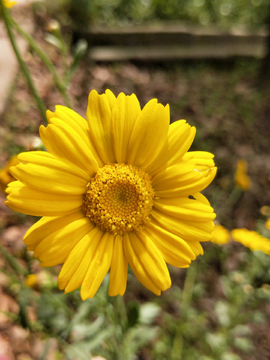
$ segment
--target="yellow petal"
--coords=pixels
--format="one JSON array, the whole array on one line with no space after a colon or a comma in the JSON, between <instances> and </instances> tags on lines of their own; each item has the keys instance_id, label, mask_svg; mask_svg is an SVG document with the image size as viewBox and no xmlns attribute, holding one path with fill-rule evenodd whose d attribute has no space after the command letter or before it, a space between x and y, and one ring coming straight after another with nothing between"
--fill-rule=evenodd
<instances>
[{"instance_id":1,"label":"yellow petal","mask_svg":"<svg viewBox=\"0 0 270 360\"><path fill-rule=\"evenodd\" d=\"M171 285L170 276L165 262L160 252L153 242L145 233L136 231L124 234L124 249L129 263L134 273L142 284L157 295L160 295L161 291L168 289Z\"/></svg>"},{"instance_id":2,"label":"yellow petal","mask_svg":"<svg viewBox=\"0 0 270 360\"><path fill-rule=\"evenodd\" d=\"M63 124L59 123L60 126L67 125L71 127L73 131L75 131L82 139L90 149L95 158L100 166L103 166L103 163L100 158L96 150L94 145L91 140L90 133L87 121L82 117L74 111L64 106L57 105L54 113L47 110L46 114L49 123L55 123L55 118L62 120Z\"/></svg>"},{"instance_id":3,"label":"yellow petal","mask_svg":"<svg viewBox=\"0 0 270 360\"><path fill-rule=\"evenodd\" d=\"M124 252L123 243L123 237L119 235L116 235L114 241L114 246L112 259L111 263L110 278L109 292L109 296L124 295L126 288L127 278L128 264L127 259Z\"/></svg>"},{"instance_id":4,"label":"yellow petal","mask_svg":"<svg viewBox=\"0 0 270 360\"><path fill-rule=\"evenodd\" d=\"M76 175L72 174L72 168L69 169L61 168L61 163L51 159L53 168L50 165L46 166L28 163L27 165L22 163L12 168L11 171L12 175L26 185L33 189L44 193L60 195L78 195L86 193L86 187L87 183L90 179L90 175L88 181ZM58 169L55 168L56 163L60 165Z\"/></svg>"},{"instance_id":5,"label":"yellow petal","mask_svg":"<svg viewBox=\"0 0 270 360\"><path fill-rule=\"evenodd\" d=\"M201 242L195 241L187 241L186 239L187 244L188 244L195 255L196 257L200 255L203 255L204 253L204 251L200 243Z\"/></svg>"},{"instance_id":6,"label":"yellow petal","mask_svg":"<svg viewBox=\"0 0 270 360\"><path fill-rule=\"evenodd\" d=\"M146 168L157 156L164 145L168 135L170 117L169 112L169 106L164 107L163 105L157 103L157 99L152 99L145 105L135 123L128 147L128 156L127 160L128 164L132 164L141 168Z\"/></svg>"},{"instance_id":7,"label":"yellow petal","mask_svg":"<svg viewBox=\"0 0 270 360\"><path fill-rule=\"evenodd\" d=\"M63 216L74 212L80 208L83 202L83 195L58 195L45 193L32 189L18 181L13 181L15 182L10 183L6 191L9 193L6 203L7 206L16 211L21 212L25 214L36 216Z\"/></svg>"},{"instance_id":8,"label":"yellow petal","mask_svg":"<svg viewBox=\"0 0 270 360\"><path fill-rule=\"evenodd\" d=\"M195 127L191 127L185 120L180 120L173 123L169 126L169 130L167 139L162 149L156 159L144 170L152 176L154 176L166 168L179 163L184 155L190 147L194 139L196 131Z\"/></svg>"},{"instance_id":9,"label":"yellow petal","mask_svg":"<svg viewBox=\"0 0 270 360\"><path fill-rule=\"evenodd\" d=\"M158 226L164 228L168 231L180 237L185 240L192 241L209 241L213 238L211 234L214 227L214 225L212 221L205 222L203 223L187 221L183 221L171 216L169 216L164 213L162 213L158 210L152 208L151 214L157 222Z\"/></svg>"},{"instance_id":10,"label":"yellow petal","mask_svg":"<svg viewBox=\"0 0 270 360\"><path fill-rule=\"evenodd\" d=\"M114 239L114 235L109 233L105 233L98 245L96 249L82 284L81 291L81 296L82 300L93 297L100 286L111 265L111 262L113 253Z\"/></svg>"},{"instance_id":11,"label":"yellow petal","mask_svg":"<svg viewBox=\"0 0 270 360\"><path fill-rule=\"evenodd\" d=\"M108 88L105 92L106 95L111 109L112 109L116 101L116 98L114 94L109 89Z\"/></svg>"},{"instance_id":12,"label":"yellow petal","mask_svg":"<svg viewBox=\"0 0 270 360\"><path fill-rule=\"evenodd\" d=\"M163 213L170 215L179 219L184 220L196 222L205 222L213 220L217 216L212 212L214 211L212 207L204 204L196 200L185 197L178 198L162 198L154 199L154 207Z\"/></svg>"},{"instance_id":13,"label":"yellow petal","mask_svg":"<svg viewBox=\"0 0 270 360\"><path fill-rule=\"evenodd\" d=\"M72 134L76 133L81 140L89 149L91 154L91 158L90 159L93 164L98 166L100 167L104 166L104 164L97 152L94 145L91 140L90 131L87 122L84 120L87 126L87 129L82 129L77 123L73 122L72 123L72 127L63 120L58 118L52 117L50 120L50 124L54 125L60 128L64 128L70 132Z\"/></svg>"},{"instance_id":14,"label":"yellow petal","mask_svg":"<svg viewBox=\"0 0 270 360\"><path fill-rule=\"evenodd\" d=\"M210 206L210 204L207 198L202 194L198 192L199 193L192 194L193 197L198 201L202 202L202 203Z\"/></svg>"},{"instance_id":15,"label":"yellow petal","mask_svg":"<svg viewBox=\"0 0 270 360\"><path fill-rule=\"evenodd\" d=\"M152 185L155 191L155 195L159 197L167 197L171 198L178 197L184 197L201 191L207 187L213 180L216 174L217 168L215 167L209 167L206 165L202 164L198 170L196 167L197 165L192 164L192 162L188 161L170 167L161 172L153 178ZM205 165L206 169L202 169Z\"/></svg>"},{"instance_id":16,"label":"yellow petal","mask_svg":"<svg viewBox=\"0 0 270 360\"><path fill-rule=\"evenodd\" d=\"M58 285L60 289L65 289L65 293L72 291L77 288L81 286L89 267L99 243L104 233L95 226L90 232L83 237L73 249L69 255L63 266L59 275L58 281Z\"/></svg>"},{"instance_id":17,"label":"yellow petal","mask_svg":"<svg viewBox=\"0 0 270 360\"><path fill-rule=\"evenodd\" d=\"M194 253L185 241L179 237L157 225L157 223L153 220L146 225L145 224L144 230L155 244L162 254L166 262L171 265L179 267L185 267L189 266L190 262L195 259Z\"/></svg>"},{"instance_id":18,"label":"yellow petal","mask_svg":"<svg viewBox=\"0 0 270 360\"><path fill-rule=\"evenodd\" d=\"M34 251L37 245L44 239L48 236L56 232L65 227L70 223L75 222L78 220L85 218L85 217L81 210L73 213L62 217L43 217L30 227L26 233L24 237L24 243L28 246L28 250Z\"/></svg>"},{"instance_id":19,"label":"yellow petal","mask_svg":"<svg viewBox=\"0 0 270 360\"><path fill-rule=\"evenodd\" d=\"M137 97L133 94L130 96L120 93L113 107L112 112L112 125L111 123L112 140L114 151L115 157L118 163L126 163L128 154L127 155L129 141L135 122L141 111L139 103Z\"/></svg>"},{"instance_id":20,"label":"yellow petal","mask_svg":"<svg viewBox=\"0 0 270 360\"><path fill-rule=\"evenodd\" d=\"M88 147L79 135L70 128L68 126L64 127L60 127L53 124L49 124L45 129L42 125L40 128L40 135L43 142L49 152L58 156L62 158L66 159L85 170L91 177L97 172L98 166L96 160Z\"/></svg>"},{"instance_id":21,"label":"yellow petal","mask_svg":"<svg viewBox=\"0 0 270 360\"><path fill-rule=\"evenodd\" d=\"M86 114L92 140L100 156L104 163L115 163L116 161L113 150L111 134L111 109L107 94L100 95L94 90L92 90L89 95L88 103L87 112Z\"/></svg>"},{"instance_id":22,"label":"yellow petal","mask_svg":"<svg viewBox=\"0 0 270 360\"><path fill-rule=\"evenodd\" d=\"M88 173L79 167L67 160L63 159L44 151L31 151L29 152L25 152L21 153L17 156L19 160L25 163L30 163L46 167L53 169L59 169L66 172L83 179L89 181L90 177Z\"/></svg>"},{"instance_id":23,"label":"yellow petal","mask_svg":"<svg viewBox=\"0 0 270 360\"><path fill-rule=\"evenodd\" d=\"M47 236L43 236L43 239L36 246L34 253L34 257L38 258L44 263L40 264L44 267L56 266L55 265L64 263L70 253L80 240L93 229L94 225L90 223L88 219L84 217L79 219L73 218L76 220L70 219L69 224L62 218L58 219L53 225L49 221L47 226L59 227L56 231L52 232ZM65 222L66 224L60 228L60 225ZM42 236L39 232L40 236Z\"/></svg>"}]
</instances>

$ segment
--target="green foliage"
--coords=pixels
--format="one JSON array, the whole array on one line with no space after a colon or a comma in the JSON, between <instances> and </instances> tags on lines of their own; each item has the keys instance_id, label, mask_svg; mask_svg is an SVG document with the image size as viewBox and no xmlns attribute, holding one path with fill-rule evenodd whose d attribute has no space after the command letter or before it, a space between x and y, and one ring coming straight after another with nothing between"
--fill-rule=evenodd
<instances>
[{"instance_id":1,"label":"green foliage","mask_svg":"<svg viewBox=\"0 0 270 360\"><path fill-rule=\"evenodd\" d=\"M122 0L93 0L89 2L82 0L78 1L70 0L73 8L76 2L76 14L72 14L82 22L82 16L77 13L84 14L84 18L91 21L108 25L124 25L128 23L135 24L159 20L183 20L195 24L199 23L205 25L215 24L226 27L235 25L246 26L251 28L264 24L267 20L267 16L269 5L269 0L181 0L132 0L128 1Z\"/></svg>"}]
</instances>

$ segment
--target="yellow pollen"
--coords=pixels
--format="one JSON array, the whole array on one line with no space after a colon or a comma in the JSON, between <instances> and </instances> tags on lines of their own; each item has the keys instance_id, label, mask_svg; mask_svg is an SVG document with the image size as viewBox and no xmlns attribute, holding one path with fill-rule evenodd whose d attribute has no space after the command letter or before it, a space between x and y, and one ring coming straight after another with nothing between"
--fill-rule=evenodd
<instances>
[{"instance_id":1,"label":"yellow pollen","mask_svg":"<svg viewBox=\"0 0 270 360\"><path fill-rule=\"evenodd\" d=\"M114 164L112 165L106 165L98 170L97 174L90 181L87 185L87 189L84 198L82 209L86 216L98 227L103 231L121 235L134 230L141 230L144 222L149 221L149 215L153 205L154 192L151 183L151 177L143 171L132 165L120 164Z\"/></svg>"}]
</instances>

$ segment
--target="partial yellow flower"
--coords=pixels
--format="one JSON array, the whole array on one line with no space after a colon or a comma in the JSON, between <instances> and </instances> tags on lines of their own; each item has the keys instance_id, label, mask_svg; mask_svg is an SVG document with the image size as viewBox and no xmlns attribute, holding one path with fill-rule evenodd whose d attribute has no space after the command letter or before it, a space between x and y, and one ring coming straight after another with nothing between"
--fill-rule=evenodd
<instances>
[{"instance_id":1,"label":"partial yellow flower","mask_svg":"<svg viewBox=\"0 0 270 360\"><path fill-rule=\"evenodd\" d=\"M0 190L4 192L5 191L8 184L13 181L16 180L12 175L10 171L10 168L20 163L19 158L18 160L17 156L15 156L11 158L4 168L0 169Z\"/></svg>"},{"instance_id":2,"label":"partial yellow flower","mask_svg":"<svg viewBox=\"0 0 270 360\"><path fill-rule=\"evenodd\" d=\"M269 217L265 224L265 227L270 230L270 219Z\"/></svg>"},{"instance_id":3,"label":"partial yellow flower","mask_svg":"<svg viewBox=\"0 0 270 360\"><path fill-rule=\"evenodd\" d=\"M228 243L230 240L230 234L228 230L224 227L221 225L216 225L212 233L213 237L212 242L220 245Z\"/></svg>"},{"instance_id":4,"label":"partial yellow flower","mask_svg":"<svg viewBox=\"0 0 270 360\"><path fill-rule=\"evenodd\" d=\"M211 240L215 215L207 199L200 192L212 182L216 173L212 153L196 151L187 153L195 137L195 128L180 120L170 125L169 105L163 106L154 99L148 102L142 110L135 95L127 96L122 93L116 98L109 89L101 96L94 90L90 93L86 116L87 121L73 111L63 106L56 106L56 112L47 111L48 127L40 126L40 135L48 152L36 151L18 155L22 163L12 169L12 173L19 181L9 184L7 205L18 212L44 217L31 227L26 234L24 240L29 250L34 251L34 256L42 261L41 266L48 267L63 263L58 282L59 288L69 292L81 286L81 299L93 297L106 274L110 270L109 296L123 295L126 289L128 263L142 284L158 295L172 285L166 263L179 267L188 267L191 261L204 252L199 242Z\"/></svg>"},{"instance_id":5,"label":"partial yellow flower","mask_svg":"<svg viewBox=\"0 0 270 360\"><path fill-rule=\"evenodd\" d=\"M235 175L235 181L236 185L242 189L244 191L246 191L250 189L252 185L252 183L248 175L247 174L247 167L248 169L247 161L243 159L242 159L238 161L237 165L237 169Z\"/></svg>"},{"instance_id":6,"label":"partial yellow flower","mask_svg":"<svg viewBox=\"0 0 270 360\"><path fill-rule=\"evenodd\" d=\"M14 6L14 5L18 3L15 1L3 0L3 3L5 7L10 8Z\"/></svg>"},{"instance_id":7,"label":"partial yellow flower","mask_svg":"<svg viewBox=\"0 0 270 360\"><path fill-rule=\"evenodd\" d=\"M36 274L30 274L26 276L25 282L26 286L31 287L29 288L34 288L37 284L38 283L38 279Z\"/></svg>"},{"instance_id":8,"label":"partial yellow flower","mask_svg":"<svg viewBox=\"0 0 270 360\"><path fill-rule=\"evenodd\" d=\"M242 229L235 229L231 231L231 234L234 240L253 250L259 250L264 252L265 254L270 255L270 241L269 239L262 236L258 233L255 231L251 231L244 228L240 228Z\"/></svg>"}]
</instances>

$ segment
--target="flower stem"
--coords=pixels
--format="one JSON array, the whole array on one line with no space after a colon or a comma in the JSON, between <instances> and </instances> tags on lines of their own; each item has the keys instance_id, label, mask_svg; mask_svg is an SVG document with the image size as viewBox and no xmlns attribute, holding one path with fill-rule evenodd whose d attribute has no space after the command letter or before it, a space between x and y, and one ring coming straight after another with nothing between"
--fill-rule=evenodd
<instances>
[{"instance_id":1,"label":"flower stem","mask_svg":"<svg viewBox=\"0 0 270 360\"><path fill-rule=\"evenodd\" d=\"M56 86L63 97L66 105L70 108L72 108L71 100L70 99L68 94L66 90L66 84L62 81L54 67L50 59L47 55L39 46L36 41L23 30L18 23L13 20L12 19L12 24L20 35L27 41L30 46L37 54L43 62L49 71L52 75Z\"/></svg>"},{"instance_id":2,"label":"flower stem","mask_svg":"<svg viewBox=\"0 0 270 360\"><path fill-rule=\"evenodd\" d=\"M17 275L27 275L27 270L21 266L18 262L15 257L13 257L5 247L0 243L0 251L2 255Z\"/></svg>"},{"instance_id":3,"label":"flower stem","mask_svg":"<svg viewBox=\"0 0 270 360\"><path fill-rule=\"evenodd\" d=\"M44 120L47 122L46 115L46 108L42 100L39 95L32 78L28 68L22 57L20 52L12 30L12 21L8 9L6 9L3 3L3 0L0 0L1 10L7 31L10 41L22 71L28 83L29 88L35 99L38 107Z\"/></svg>"},{"instance_id":4,"label":"flower stem","mask_svg":"<svg viewBox=\"0 0 270 360\"><path fill-rule=\"evenodd\" d=\"M197 273L197 266L196 262L193 262L191 266L187 269L186 276L183 289L182 296L182 303L183 305L187 305L191 303L192 299L193 289Z\"/></svg>"}]
</instances>

